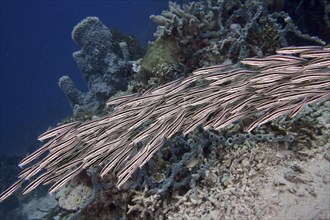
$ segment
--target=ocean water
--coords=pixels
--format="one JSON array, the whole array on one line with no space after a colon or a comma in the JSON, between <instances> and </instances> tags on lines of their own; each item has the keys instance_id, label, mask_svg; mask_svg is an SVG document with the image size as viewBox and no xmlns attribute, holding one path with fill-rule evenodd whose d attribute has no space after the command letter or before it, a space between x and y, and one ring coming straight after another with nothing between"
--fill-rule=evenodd
<instances>
[{"instance_id":1,"label":"ocean water","mask_svg":"<svg viewBox=\"0 0 330 220\"><path fill-rule=\"evenodd\" d=\"M145 45L150 41L154 40L153 34L156 30L156 24L149 19L150 14L159 14L168 7L168 0L141 0L135 1L131 0L99 1L5 1L1 0L0 11L1 16L0 51L1 55L0 66L0 81L1 85L0 110L0 153L11 156L15 155L24 156L34 150L39 144L36 137L66 116L71 115L72 111L66 98L57 85L59 77L63 75L69 75L81 90L86 90L81 74L72 57L72 53L80 48L71 40L71 31L76 24L87 16L98 16L107 27L118 29L126 34L131 34L136 37Z\"/></svg>"},{"instance_id":2,"label":"ocean water","mask_svg":"<svg viewBox=\"0 0 330 220\"><path fill-rule=\"evenodd\" d=\"M146 0L70 1L7 1L0 0L0 51L1 55L0 64L0 166L0 191L5 187L1 183L12 184L16 179L16 174L20 171L16 165L19 160L27 154L32 152L42 144L36 140L38 136L50 127L54 127L61 119L73 113L65 96L58 86L58 79L64 75L69 75L81 91L87 90L81 73L72 57L72 53L80 49L71 38L71 33L74 26L87 16L97 16L108 28L116 28L124 33L134 35L144 46L155 39L153 35L157 26L148 18L152 14L159 15L163 10L168 10L168 0ZM8 198L4 203L0 204L0 220L8 206L13 210L19 206L17 199ZM2 160L2 155L14 156L12 160L5 163L10 169L3 173ZM317 35L318 29L309 33ZM176 1L180 4L188 0ZM42 188L37 190L43 192Z\"/></svg>"}]
</instances>

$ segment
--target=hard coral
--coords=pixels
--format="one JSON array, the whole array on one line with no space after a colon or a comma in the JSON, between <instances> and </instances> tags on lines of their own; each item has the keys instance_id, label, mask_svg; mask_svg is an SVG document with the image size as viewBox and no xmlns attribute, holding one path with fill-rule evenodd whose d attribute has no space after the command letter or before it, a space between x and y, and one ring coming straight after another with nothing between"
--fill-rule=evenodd
<instances>
[{"instance_id":1,"label":"hard coral","mask_svg":"<svg viewBox=\"0 0 330 220\"><path fill-rule=\"evenodd\" d=\"M274 12L272 13L267 10L267 4L260 0L256 1L248 0L243 1L221 0L209 0L205 1L198 1L185 4L181 7L178 3L169 2L169 11L163 11L161 15L152 15L149 17L158 24L157 37L165 39L175 39L187 60L185 64L188 68L195 69L202 66L218 64L223 62L228 58L235 62L251 56L264 56L274 53L277 48L287 46L287 41L285 37L289 31L294 33L297 37L320 43L325 43L317 38L302 34L294 25L292 20L286 12Z\"/></svg>"}]
</instances>

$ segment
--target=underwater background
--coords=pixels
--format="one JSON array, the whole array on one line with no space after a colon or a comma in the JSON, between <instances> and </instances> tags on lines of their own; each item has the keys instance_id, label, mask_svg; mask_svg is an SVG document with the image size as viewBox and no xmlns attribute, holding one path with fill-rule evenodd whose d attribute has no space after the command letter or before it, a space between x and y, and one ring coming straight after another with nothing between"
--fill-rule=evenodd
<instances>
[{"instance_id":1,"label":"underwater background","mask_svg":"<svg viewBox=\"0 0 330 220\"><path fill-rule=\"evenodd\" d=\"M17 180L17 174L22 171L17 165L22 158L38 149L42 144L37 138L42 133L57 126L59 122L66 123L74 120L87 121L106 115L110 110L103 108L106 100L114 94L119 96L131 92L143 92L151 86L158 86L177 78L189 76L197 68L222 63L236 63L247 57L272 55L279 48L290 45L327 45L330 40L330 2L326 0L255 0L211 0L199 1L179 0L171 2L166 0L68 1L0 1L0 193ZM330 170L329 119L330 103L326 95L326 99L307 107L294 120L281 117L254 130L251 136L231 124L221 133L197 130L186 136L179 135L170 140L166 144L128 183L129 187L121 191L113 183L118 180L111 174L105 175L104 182L100 181L99 170L85 171L70 183L63 187L51 197L47 192L49 187L41 186L27 195L22 196L22 189L0 203L0 219L204 219L262 219L267 215L276 217L288 200L293 204L300 199L301 208L293 211L299 212L304 219L313 207L311 201L317 197L317 205L323 212L330 203L330 191L326 188L330 183ZM88 80L88 70L98 72L89 65L99 60L97 49L91 60L85 58L91 53L79 36L80 31L88 34L109 32L108 27L113 37L114 46L102 49L119 57L117 73L125 72L106 81L108 85L115 81L114 90L104 91L109 96L96 103L100 109L90 108L95 103L87 97L93 92L102 94L104 87L93 88L97 80ZM62 75L68 75L80 91L84 92L81 109L72 108L75 102L70 85ZM101 72L106 77L112 71L107 62ZM190 24L190 16L197 16L202 25ZM101 35L93 43L104 45L106 38ZM329 213L318 212L309 219L326 216L330 217ZM132 52L129 58L125 57L127 47ZM220 20L222 15L223 23L211 22L216 18ZM285 195L277 201L274 194ZM267 201L279 204L275 209ZM87 23L91 28L80 28ZM259 213L260 207L268 207ZM174 15L177 19L167 19ZM127 82L132 82L126 90ZM93 32L94 24L98 29Z\"/></svg>"},{"instance_id":2,"label":"underwater background","mask_svg":"<svg viewBox=\"0 0 330 220\"><path fill-rule=\"evenodd\" d=\"M0 153L7 155L17 155L24 156L34 150L39 143L36 138L43 132L65 117L73 113L65 96L58 86L58 79L63 75L69 75L81 90L86 90L82 75L72 57L72 53L79 48L72 40L71 33L74 26L87 16L98 16L106 26L117 29L126 34L132 34L146 46L148 42L154 40L153 34L158 26L148 18L152 14L159 14L168 7L167 0L111 1L6 1L1 0L1 37L1 61L0 70L1 96L0 100L1 106L0 122L1 126L0 139Z\"/></svg>"}]
</instances>

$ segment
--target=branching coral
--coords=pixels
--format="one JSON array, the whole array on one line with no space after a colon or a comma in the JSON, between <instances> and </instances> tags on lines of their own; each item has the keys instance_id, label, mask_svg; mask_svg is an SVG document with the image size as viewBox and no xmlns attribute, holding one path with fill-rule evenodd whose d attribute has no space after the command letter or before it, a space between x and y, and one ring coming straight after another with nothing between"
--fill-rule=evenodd
<instances>
[{"instance_id":1,"label":"branching coral","mask_svg":"<svg viewBox=\"0 0 330 220\"><path fill-rule=\"evenodd\" d=\"M209 0L188 3L182 6L173 2L169 2L169 11L163 11L161 15L152 15L151 19L155 21L159 26L155 36L165 39L175 39L178 43L184 56L187 60L184 62L187 67L194 68L206 65L212 65L221 63L228 58L235 62L251 56L263 56L273 54L275 50L281 47L287 46L286 34L290 32L300 38L323 44L325 43L317 37L311 37L301 32L294 24L292 20L286 12L268 12L266 2L260 0L256 1L246 0L242 1L234 0Z\"/></svg>"},{"instance_id":2,"label":"branching coral","mask_svg":"<svg viewBox=\"0 0 330 220\"><path fill-rule=\"evenodd\" d=\"M256 56L261 57L274 54L276 50L289 44L297 45L297 42L310 42L323 45L326 43L319 38L310 36L296 27L294 22L286 12L280 11L271 12L267 9L270 3L266 4L265 1L259 0L255 1L249 0L240 1L236 0L209 0L205 1L195 1L181 5L173 2L169 2L169 9L163 11L161 15L151 15L150 18L158 24L158 29L155 35L157 39L149 45L146 56L137 63L139 68L130 84L130 91L135 92L144 91L149 85L158 86L183 76L187 76L192 71L203 66L207 66L226 63L234 63L248 57Z\"/></svg>"}]
</instances>

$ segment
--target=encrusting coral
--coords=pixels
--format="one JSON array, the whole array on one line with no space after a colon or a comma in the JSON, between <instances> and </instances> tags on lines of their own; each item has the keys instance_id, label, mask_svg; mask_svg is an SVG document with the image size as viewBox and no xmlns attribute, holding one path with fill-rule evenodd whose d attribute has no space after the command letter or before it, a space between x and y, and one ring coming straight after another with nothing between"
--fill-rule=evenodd
<instances>
[{"instance_id":1,"label":"encrusting coral","mask_svg":"<svg viewBox=\"0 0 330 220\"><path fill-rule=\"evenodd\" d=\"M248 132L284 114L294 118L305 105L323 99L329 99L330 89L330 51L329 47L311 46L304 47L288 47L277 50L278 54L262 58L252 58L243 60L242 64L253 65L257 69L240 68L230 65L219 65L202 68L194 71L191 76L173 81L162 86L150 89L143 94L132 94L111 99L107 104L115 106L113 112L104 117L84 123L74 122L57 127L42 134L38 139L42 141L49 140L46 144L36 151L22 160L19 165L22 167L36 161L20 173L18 181L0 195L0 201L4 200L19 188L27 180L32 180L23 192L28 193L41 184L53 184L49 191L51 193L55 191L86 169L102 167L100 173L101 179L109 173L114 173L118 176L117 187L122 187L137 169L146 164L162 146L166 140L171 138L178 134L188 135L196 129L201 128L206 131L218 131L233 123L241 122L244 130ZM34 161L40 156L48 152L42 159Z\"/></svg>"}]
</instances>

